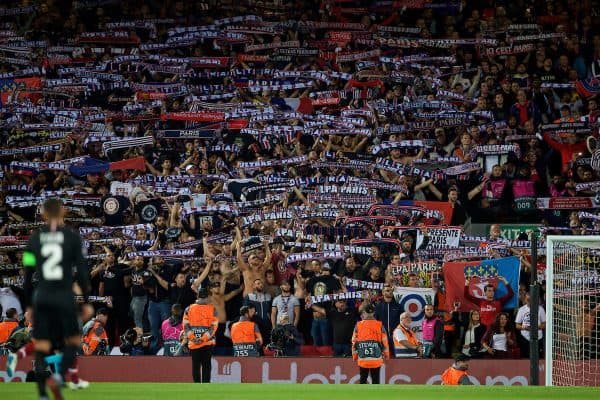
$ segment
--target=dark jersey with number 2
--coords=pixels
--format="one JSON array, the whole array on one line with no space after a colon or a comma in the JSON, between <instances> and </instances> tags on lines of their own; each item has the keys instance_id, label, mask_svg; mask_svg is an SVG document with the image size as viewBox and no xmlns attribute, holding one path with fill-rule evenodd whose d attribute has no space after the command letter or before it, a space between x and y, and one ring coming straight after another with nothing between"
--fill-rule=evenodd
<instances>
[{"instance_id":1,"label":"dark jersey with number 2","mask_svg":"<svg viewBox=\"0 0 600 400\"><path fill-rule=\"evenodd\" d=\"M52 232L47 226L32 234L29 238L28 243L23 255L23 264L26 270L25 285L25 292L27 305L31 305L33 289L32 282L33 273L37 273L36 297L73 296L72 286L74 277L73 272L77 273L77 280L86 298L89 293L90 287L90 279L81 238L79 234L68 228L61 227Z\"/></svg>"}]
</instances>

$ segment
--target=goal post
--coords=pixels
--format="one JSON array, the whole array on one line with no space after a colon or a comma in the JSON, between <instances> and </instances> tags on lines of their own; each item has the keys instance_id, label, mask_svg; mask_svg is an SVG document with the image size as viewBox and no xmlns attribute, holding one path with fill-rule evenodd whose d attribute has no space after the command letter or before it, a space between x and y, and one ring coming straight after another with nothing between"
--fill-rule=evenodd
<instances>
[{"instance_id":1,"label":"goal post","mask_svg":"<svg viewBox=\"0 0 600 400\"><path fill-rule=\"evenodd\" d=\"M600 236L567 236L551 235L546 237L546 309L545 356L545 385L550 386L600 386L600 364L598 360L600 328Z\"/></svg>"}]
</instances>

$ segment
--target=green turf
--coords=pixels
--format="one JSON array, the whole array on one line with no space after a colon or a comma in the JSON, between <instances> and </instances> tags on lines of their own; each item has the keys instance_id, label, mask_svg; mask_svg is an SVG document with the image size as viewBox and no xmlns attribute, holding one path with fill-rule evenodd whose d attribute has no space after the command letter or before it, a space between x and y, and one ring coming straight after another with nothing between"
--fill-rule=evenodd
<instances>
[{"instance_id":1,"label":"green turf","mask_svg":"<svg viewBox=\"0 0 600 400\"><path fill-rule=\"evenodd\" d=\"M205 400L213 399L224 400L313 400L385 400L389 399L432 400L458 399L462 400L507 399L529 400L536 399L548 400L553 399L600 399L600 388L590 388L584 387L566 388L486 386L453 387L414 385L350 385L294 384L290 385L272 384L212 384L208 385L190 384L118 383L92 383L89 389L77 391L63 390L66 400L110 400L114 399L143 400L155 399L168 400L200 399ZM27 383L0 384L0 399L28 400L37 398L35 385Z\"/></svg>"}]
</instances>

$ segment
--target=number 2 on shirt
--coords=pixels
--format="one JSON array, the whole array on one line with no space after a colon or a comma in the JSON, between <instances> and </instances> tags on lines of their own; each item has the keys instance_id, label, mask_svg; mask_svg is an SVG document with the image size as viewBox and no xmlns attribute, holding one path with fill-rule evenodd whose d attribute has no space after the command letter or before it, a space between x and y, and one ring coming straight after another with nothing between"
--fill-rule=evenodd
<instances>
[{"instance_id":1,"label":"number 2 on shirt","mask_svg":"<svg viewBox=\"0 0 600 400\"><path fill-rule=\"evenodd\" d=\"M61 245L54 243L44 244L41 248L41 255L46 259L42 265L42 274L44 279L50 281L59 280L63 279L63 269L60 264L63 258L63 250Z\"/></svg>"}]
</instances>

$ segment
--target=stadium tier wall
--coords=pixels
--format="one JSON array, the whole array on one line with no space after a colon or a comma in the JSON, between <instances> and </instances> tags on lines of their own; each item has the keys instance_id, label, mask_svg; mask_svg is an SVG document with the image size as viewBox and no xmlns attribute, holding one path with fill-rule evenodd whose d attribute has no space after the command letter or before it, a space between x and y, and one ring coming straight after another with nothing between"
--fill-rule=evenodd
<instances>
[{"instance_id":1,"label":"stadium tier wall","mask_svg":"<svg viewBox=\"0 0 600 400\"><path fill-rule=\"evenodd\" d=\"M313 357L291 358L249 358L215 357L213 361L212 382L219 383L357 383L359 378L357 365L350 359ZM96 382L191 382L191 359L154 356L141 357L79 357L81 377ZM441 373L448 367L451 360L389 360L382 369L382 383L397 384L439 384ZM471 360L469 372L476 384L487 385L527 385L529 380L529 360ZM20 360L14 380L24 380L31 365L31 359ZM540 384L544 385L543 361L541 365ZM0 382L8 380L4 371L0 371ZM0 366L6 361L0 356Z\"/></svg>"}]
</instances>

